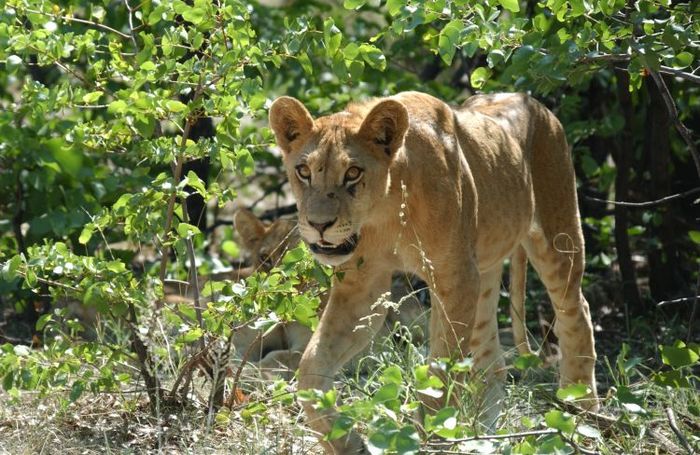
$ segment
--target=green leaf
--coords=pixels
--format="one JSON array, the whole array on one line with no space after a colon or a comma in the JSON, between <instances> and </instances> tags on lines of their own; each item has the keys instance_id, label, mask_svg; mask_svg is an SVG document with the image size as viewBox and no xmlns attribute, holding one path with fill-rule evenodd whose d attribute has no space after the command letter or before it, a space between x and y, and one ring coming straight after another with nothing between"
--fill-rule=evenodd
<instances>
[{"instance_id":1,"label":"green leaf","mask_svg":"<svg viewBox=\"0 0 700 455\"><path fill-rule=\"evenodd\" d=\"M420 437L415 427L407 425L402 427L395 438L395 442L396 452L399 454L403 454L410 455L419 453L420 447Z\"/></svg>"},{"instance_id":2,"label":"green leaf","mask_svg":"<svg viewBox=\"0 0 700 455\"><path fill-rule=\"evenodd\" d=\"M189 171L186 177L181 185L185 186L189 186L195 190L201 195L206 198L207 196L207 191L204 183L194 171Z\"/></svg>"},{"instance_id":3,"label":"green leaf","mask_svg":"<svg viewBox=\"0 0 700 455\"><path fill-rule=\"evenodd\" d=\"M123 100L116 100L109 103L108 108L108 112L114 114L125 114L128 108L128 104Z\"/></svg>"},{"instance_id":4,"label":"green leaf","mask_svg":"<svg viewBox=\"0 0 700 455\"><path fill-rule=\"evenodd\" d=\"M221 249L228 255L234 258L236 258L240 256L240 250L237 244L231 240L225 240L221 245Z\"/></svg>"},{"instance_id":5,"label":"green leaf","mask_svg":"<svg viewBox=\"0 0 700 455\"><path fill-rule=\"evenodd\" d=\"M354 423L352 419L348 415L342 414L334 421L331 431L323 439L330 441L335 440L344 436L351 430Z\"/></svg>"},{"instance_id":6,"label":"green leaf","mask_svg":"<svg viewBox=\"0 0 700 455\"><path fill-rule=\"evenodd\" d=\"M386 58L381 51L376 47L372 45L368 44L362 44L359 48L359 52L367 64L368 64L373 68L381 70L379 71L384 71L386 67Z\"/></svg>"},{"instance_id":7,"label":"green leaf","mask_svg":"<svg viewBox=\"0 0 700 455\"><path fill-rule=\"evenodd\" d=\"M478 89L482 88L485 83L491 75L491 70L486 67L479 67L474 70L470 76L470 82L473 88Z\"/></svg>"},{"instance_id":8,"label":"green leaf","mask_svg":"<svg viewBox=\"0 0 700 455\"><path fill-rule=\"evenodd\" d=\"M313 75L313 67L310 59L308 55L304 50L297 55L297 58L304 71L307 75Z\"/></svg>"},{"instance_id":9,"label":"green leaf","mask_svg":"<svg viewBox=\"0 0 700 455\"><path fill-rule=\"evenodd\" d=\"M343 51L343 55L345 59L350 60L354 60L360 53L360 47L355 43L350 43L344 47Z\"/></svg>"},{"instance_id":10,"label":"green leaf","mask_svg":"<svg viewBox=\"0 0 700 455\"><path fill-rule=\"evenodd\" d=\"M81 233L78 240L80 244L85 245L88 243L92 236L95 227L93 223L89 223L85 225L85 226L81 232Z\"/></svg>"},{"instance_id":11,"label":"green leaf","mask_svg":"<svg viewBox=\"0 0 700 455\"><path fill-rule=\"evenodd\" d=\"M538 356L534 354L525 354L517 357L513 363L514 367L522 371L532 368L536 368L542 364L542 360Z\"/></svg>"},{"instance_id":12,"label":"green leaf","mask_svg":"<svg viewBox=\"0 0 700 455\"><path fill-rule=\"evenodd\" d=\"M397 384L393 383L389 383L381 387L373 396L373 403L381 403L392 400L396 400L399 395L399 388Z\"/></svg>"},{"instance_id":13,"label":"green leaf","mask_svg":"<svg viewBox=\"0 0 700 455\"><path fill-rule=\"evenodd\" d=\"M3 378L3 388L5 391L9 391L12 387L13 386L14 376L13 371L9 370L5 376Z\"/></svg>"},{"instance_id":14,"label":"green leaf","mask_svg":"<svg viewBox=\"0 0 700 455\"><path fill-rule=\"evenodd\" d=\"M137 115L134 122L134 125L139 132L142 137L147 139L152 137L155 130L156 124L155 118L150 115Z\"/></svg>"},{"instance_id":15,"label":"green leaf","mask_svg":"<svg viewBox=\"0 0 700 455\"><path fill-rule=\"evenodd\" d=\"M345 9L358 9L363 6L366 2L366 0L344 0L344 1L343 5Z\"/></svg>"},{"instance_id":16,"label":"green leaf","mask_svg":"<svg viewBox=\"0 0 700 455\"><path fill-rule=\"evenodd\" d=\"M335 24L332 18L329 18L324 21L324 41L326 48L326 53L328 57L332 58L338 51L342 42L342 34Z\"/></svg>"},{"instance_id":17,"label":"green leaf","mask_svg":"<svg viewBox=\"0 0 700 455\"><path fill-rule=\"evenodd\" d=\"M201 8L194 7L188 9L182 13L183 19L196 25L202 23L206 15L206 11Z\"/></svg>"},{"instance_id":18,"label":"green leaf","mask_svg":"<svg viewBox=\"0 0 700 455\"><path fill-rule=\"evenodd\" d=\"M575 422L573 418L570 414L557 410L551 410L545 414L545 421L548 427L561 431L568 434L573 432L575 428Z\"/></svg>"},{"instance_id":19,"label":"green leaf","mask_svg":"<svg viewBox=\"0 0 700 455\"><path fill-rule=\"evenodd\" d=\"M356 80L360 80L364 72L365 64L363 61L358 61L357 60L350 62L348 69L351 79Z\"/></svg>"},{"instance_id":20,"label":"green leaf","mask_svg":"<svg viewBox=\"0 0 700 455\"><path fill-rule=\"evenodd\" d=\"M679 368L693 365L698 361L699 357L698 353L687 347L682 343L677 342L675 346L659 346L663 363L671 366L674 368Z\"/></svg>"},{"instance_id":21,"label":"green leaf","mask_svg":"<svg viewBox=\"0 0 700 455\"><path fill-rule=\"evenodd\" d=\"M103 95L103 91L94 91L89 93L88 93L83 96L82 99L85 104L90 104L96 102Z\"/></svg>"},{"instance_id":22,"label":"green leaf","mask_svg":"<svg viewBox=\"0 0 700 455\"><path fill-rule=\"evenodd\" d=\"M126 267L124 263L118 260L113 260L115 261L109 261L106 265L108 270L114 273L120 274L124 272L126 272Z\"/></svg>"},{"instance_id":23,"label":"green leaf","mask_svg":"<svg viewBox=\"0 0 700 455\"><path fill-rule=\"evenodd\" d=\"M700 245L700 231L696 231L692 230L693 231L689 231L688 235L693 242L699 245Z\"/></svg>"},{"instance_id":24,"label":"green leaf","mask_svg":"<svg viewBox=\"0 0 700 455\"><path fill-rule=\"evenodd\" d=\"M376 431L371 434L368 439L368 443L369 449L371 454L382 454L391 448L392 439L391 435L386 434L386 432L379 430L381 431Z\"/></svg>"},{"instance_id":25,"label":"green leaf","mask_svg":"<svg viewBox=\"0 0 700 455\"><path fill-rule=\"evenodd\" d=\"M399 385L403 382L401 368L395 365L391 365L384 370L380 378L380 381L385 384L389 384L391 383Z\"/></svg>"},{"instance_id":26,"label":"green leaf","mask_svg":"<svg viewBox=\"0 0 700 455\"><path fill-rule=\"evenodd\" d=\"M35 288L38 283L38 279L35 272L28 268L25 274L25 280L27 284L30 288Z\"/></svg>"},{"instance_id":27,"label":"green leaf","mask_svg":"<svg viewBox=\"0 0 700 455\"><path fill-rule=\"evenodd\" d=\"M236 165L240 172L244 175L250 175L254 172L255 168L255 162L250 152L246 149L241 149L236 152Z\"/></svg>"},{"instance_id":28,"label":"green leaf","mask_svg":"<svg viewBox=\"0 0 700 455\"><path fill-rule=\"evenodd\" d=\"M284 256L282 260L282 264L293 264L298 262L303 259L306 254L305 248L301 245L288 251Z\"/></svg>"},{"instance_id":29,"label":"green leaf","mask_svg":"<svg viewBox=\"0 0 700 455\"><path fill-rule=\"evenodd\" d=\"M519 12L520 10L519 1L517 0L499 0L499 3L506 9L512 12Z\"/></svg>"},{"instance_id":30,"label":"green leaf","mask_svg":"<svg viewBox=\"0 0 700 455\"><path fill-rule=\"evenodd\" d=\"M156 67L155 63L149 60L144 62L143 62L140 67L140 69L141 69L148 72L153 71L157 68Z\"/></svg>"},{"instance_id":31,"label":"green leaf","mask_svg":"<svg viewBox=\"0 0 700 455\"><path fill-rule=\"evenodd\" d=\"M533 20L533 24L535 29L542 32L547 32L551 25L551 21L542 13L535 15Z\"/></svg>"},{"instance_id":32,"label":"green leaf","mask_svg":"<svg viewBox=\"0 0 700 455\"><path fill-rule=\"evenodd\" d=\"M69 398L71 402L73 402L77 400L82 394L85 388L85 385L83 381L75 381L72 386Z\"/></svg>"},{"instance_id":33,"label":"green leaf","mask_svg":"<svg viewBox=\"0 0 700 455\"><path fill-rule=\"evenodd\" d=\"M395 16L401 12L401 10L406 3L406 1L404 0L387 0L386 6L388 11L391 16Z\"/></svg>"},{"instance_id":34,"label":"green leaf","mask_svg":"<svg viewBox=\"0 0 700 455\"><path fill-rule=\"evenodd\" d=\"M681 388L690 388L691 385L688 379L688 375L684 374L684 372L680 370L673 370L669 371L656 373L653 376L653 381L657 384L661 386L668 387L676 389Z\"/></svg>"},{"instance_id":35,"label":"green leaf","mask_svg":"<svg viewBox=\"0 0 700 455\"><path fill-rule=\"evenodd\" d=\"M583 384L571 384L567 386L558 390L556 394L557 398L563 401L568 402L574 401L585 397L592 391L587 385Z\"/></svg>"},{"instance_id":36,"label":"green leaf","mask_svg":"<svg viewBox=\"0 0 700 455\"><path fill-rule=\"evenodd\" d=\"M181 238L189 238L194 235L199 234L201 231L197 227L187 223L179 223L177 227L177 232Z\"/></svg>"},{"instance_id":37,"label":"green leaf","mask_svg":"<svg viewBox=\"0 0 700 455\"><path fill-rule=\"evenodd\" d=\"M441 58L447 65L451 64L457 49L460 43L461 32L463 28L463 24L461 20L453 20L444 27L440 33L438 40L438 51Z\"/></svg>"},{"instance_id":38,"label":"green leaf","mask_svg":"<svg viewBox=\"0 0 700 455\"><path fill-rule=\"evenodd\" d=\"M690 52L684 51L677 54L674 59L673 66L676 68L685 68L689 66L693 63L694 57Z\"/></svg>"},{"instance_id":39,"label":"green leaf","mask_svg":"<svg viewBox=\"0 0 700 455\"><path fill-rule=\"evenodd\" d=\"M2 273L3 278L7 281L14 280L18 276L17 272L19 268L22 263L22 257L19 255L15 255L8 261L3 264Z\"/></svg>"},{"instance_id":40,"label":"green leaf","mask_svg":"<svg viewBox=\"0 0 700 455\"><path fill-rule=\"evenodd\" d=\"M191 343L200 339L204 334L202 328L196 327L189 330L183 334L178 337L178 341L185 343Z\"/></svg>"},{"instance_id":41,"label":"green leaf","mask_svg":"<svg viewBox=\"0 0 700 455\"><path fill-rule=\"evenodd\" d=\"M187 106L181 102L176 100L168 100L165 104L166 108L171 112L178 113L183 111L187 109Z\"/></svg>"}]
</instances>

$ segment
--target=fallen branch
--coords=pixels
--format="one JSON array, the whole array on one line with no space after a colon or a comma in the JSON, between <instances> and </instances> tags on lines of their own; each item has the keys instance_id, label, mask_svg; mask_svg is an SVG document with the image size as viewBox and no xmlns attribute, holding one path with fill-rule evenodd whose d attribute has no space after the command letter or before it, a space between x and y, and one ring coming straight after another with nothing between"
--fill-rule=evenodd
<instances>
[{"instance_id":1,"label":"fallen branch","mask_svg":"<svg viewBox=\"0 0 700 455\"><path fill-rule=\"evenodd\" d=\"M543 429L541 430L533 430L520 432L500 434L480 435L469 437L449 440L431 441L426 442L428 446L434 446L438 447L443 446L452 446L460 443L484 440L518 439L530 436L536 436L554 434L560 433L559 431L554 429Z\"/></svg>"},{"instance_id":2,"label":"fallen branch","mask_svg":"<svg viewBox=\"0 0 700 455\"><path fill-rule=\"evenodd\" d=\"M614 426L630 434L638 434L638 429L634 425L622 420L621 416L617 418L582 409L571 403L565 402L558 399L552 399L560 404L563 408L571 413L585 418L589 421L593 421L600 428L604 430L608 430ZM680 452L681 448L667 437L660 431L656 428L650 427L648 430L649 434L671 452Z\"/></svg>"},{"instance_id":3,"label":"fallen branch","mask_svg":"<svg viewBox=\"0 0 700 455\"><path fill-rule=\"evenodd\" d=\"M692 455L695 453L693 449L690 445L688 441L680 430L677 424L675 416L672 408L668 407L665 409L669 424L669 425L677 437L681 444L686 450L688 454Z\"/></svg>"}]
</instances>

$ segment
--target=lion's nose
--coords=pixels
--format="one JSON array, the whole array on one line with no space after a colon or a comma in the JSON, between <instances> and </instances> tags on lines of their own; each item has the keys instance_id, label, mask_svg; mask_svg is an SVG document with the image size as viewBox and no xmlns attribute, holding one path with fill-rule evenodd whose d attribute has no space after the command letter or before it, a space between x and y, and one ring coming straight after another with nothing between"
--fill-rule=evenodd
<instances>
[{"instance_id":1,"label":"lion's nose","mask_svg":"<svg viewBox=\"0 0 700 455\"><path fill-rule=\"evenodd\" d=\"M333 220L328 222L322 222L320 223L309 220L309 224L314 228L322 235L323 235L324 231L333 225L337 220L337 218Z\"/></svg>"}]
</instances>

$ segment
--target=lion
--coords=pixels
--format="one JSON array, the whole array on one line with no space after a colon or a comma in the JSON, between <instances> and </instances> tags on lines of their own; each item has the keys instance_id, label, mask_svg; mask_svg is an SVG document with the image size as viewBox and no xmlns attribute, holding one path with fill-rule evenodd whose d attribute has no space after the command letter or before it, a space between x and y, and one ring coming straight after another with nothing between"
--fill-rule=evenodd
<instances>
[{"instance_id":1,"label":"lion","mask_svg":"<svg viewBox=\"0 0 700 455\"><path fill-rule=\"evenodd\" d=\"M580 289L584 266L584 249L572 162L563 128L553 113L526 94L498 94L473 96L460 107L452 107L432 96L417 92L408 92L353 104L338 113L314 119L301 101L283 95L270 105L269 118L299 212L298 230L317 260L336 268L328 303L299 363L299 389L331 389L334 375L354 354L362 350L383 321L377 316L358 330L358 322L383 309L373 304L390 287L392 274L396 269L419 275L431 288L430 357L460 359L470 354L474 357L473 372L481 372L488 384L498 385L504 374L504 361L500 351L496 313L503 261L522 250L546 287L556 313L555 331L561 344L560 384L583 383L591 390L584 405L596 410L597 398L594 370L596 357L589 307ZM329 433L336 415L335 410L319 410L310 402L302 402L310 427L320 435ZM328 453L365 453L367 449L361 437L355 431L340 439L321 442ZM422 397L424 412L433 412L445 405L444 398Z\"/></svg>"},{"instance_id":2,"label":"lion","mask_svg":"<svg viewBox=\"0 0 700 455\"><path fill-rule=\"evenodd\" d=\"M248 327L241 329L234 339L234 344L238 352L243 354L248 353L247 357L250 362L256 365L264 376L281 376L289 380L297 368L302 355L312 335L312 330L300 323L293 321L279 324L262 335L259 330ZM261 271L269 272L274 266L278 265L286 252L298 244L300 240L295 220L280 218L270 223L265 223L247 209L238 209L234 215L234 224L242 248L250 258L250 265L246 273ZM397 308L388 310L386 322L377 337L390 335L397 326L408 329L413 342L420 343L427 329L424 325L425 315L428 308L413 295L408 285L399 277L395 277L391 291L391 300L397 303ZM321 312L325 306L327 295L321 295Z\"/></svg>"}]
</instances>

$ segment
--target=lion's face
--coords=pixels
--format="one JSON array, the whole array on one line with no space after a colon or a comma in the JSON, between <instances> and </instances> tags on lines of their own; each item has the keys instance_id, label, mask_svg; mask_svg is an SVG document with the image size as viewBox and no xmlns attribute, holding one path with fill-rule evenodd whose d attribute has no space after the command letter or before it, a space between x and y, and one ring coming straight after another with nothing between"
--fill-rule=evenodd
<instances>
[{"instance_id":1,"label":"lion's face","mask_svg":"<svg viewBox=\"0 0 700 455\"><path fill-rule=\"evenodd\" d=\"M329 265L339 265L348 261L361 241L361 228L371 221L373 209L379 199L386 195L390 184L389 171L394 156L403 143L403 138L408 124L406 109L398 101L388 100L378 103L366 117L359 113L343 112L314 120L300 102L292 98L282 97L274 102L270 114L270 122L278 142L284 153L284 163L299 211L299 232L319 262Z\"/></svg>"},{"instance_id":2,"label":"lion's face","mask_svg":"<svg viewBox=\"0 0 700 455\"><path fill-rule=\"evenodd\" d=\"M272 267L277 266L288 249L298 244L299 239L294 220L280 218L269 224L264 223L248 210L240 209L234 214L234 224L239 235L242 247L250 254L251 264L256 270L269 271Z\"/></svg>"}]
</instances>

